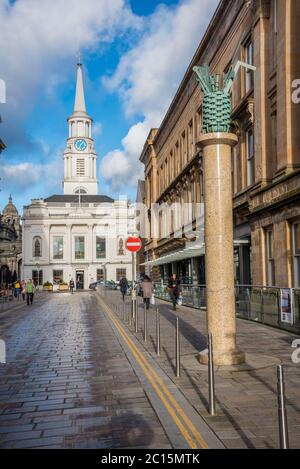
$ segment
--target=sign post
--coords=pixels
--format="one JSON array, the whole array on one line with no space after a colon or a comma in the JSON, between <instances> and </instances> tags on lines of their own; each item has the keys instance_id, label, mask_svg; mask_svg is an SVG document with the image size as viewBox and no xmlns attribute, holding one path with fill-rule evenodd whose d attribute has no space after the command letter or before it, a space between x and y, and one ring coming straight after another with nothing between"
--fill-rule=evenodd
<instances>
[{"instance_id":1,"label":"sign post","mask_svg":"<svg viewBox=\"0 0 300 469\"><path fill-rule=\"evenodd\" d=\"M136 321L137 308L136 307L137 298L136 287L136 253L140 250L142 246L142 242L140 238L136 237L129 237L126 242L126 249L130 252L132 253L132 308L132 316L134 321Z\"/></svg>"}]
</instances>

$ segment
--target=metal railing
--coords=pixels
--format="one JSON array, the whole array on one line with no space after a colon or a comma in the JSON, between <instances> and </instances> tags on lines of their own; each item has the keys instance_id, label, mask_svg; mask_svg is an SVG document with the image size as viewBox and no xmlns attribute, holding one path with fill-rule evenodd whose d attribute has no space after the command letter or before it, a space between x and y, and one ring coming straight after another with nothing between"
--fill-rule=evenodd
<instances>
[{"instance_id":1,"label":"metal railing","mask_svg":"<svg viewBox=\"0 0 300 469\"><path fill-rule=\"evenodd\" d=\"M236 315L241 318L261 323L299 334L300 332L300 289L274 287L251 285L236 285L235 289L236 307ZM200 309L206 307L206 285L191 285L181 284L182 305ZM160 299L170 302L170 297L165 283L154 283L155 296Z\"/></svg>"}]
</instances>

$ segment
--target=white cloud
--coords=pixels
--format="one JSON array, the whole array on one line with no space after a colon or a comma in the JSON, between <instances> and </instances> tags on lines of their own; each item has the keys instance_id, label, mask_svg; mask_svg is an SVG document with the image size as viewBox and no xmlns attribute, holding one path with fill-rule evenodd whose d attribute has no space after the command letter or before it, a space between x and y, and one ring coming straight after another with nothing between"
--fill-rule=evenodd
<instances>
[{"instance_id":1,"label":"white cloud","mask_svg":"<svg viewBox=\"0 0 300 469\"><path fill-rule=\"evenodd\" d=\"M123 100L126 116L142 115L143 119L131 127L128 133L122 141L122 148L109 153L102 160L100 168L101 175L105 177L112 188L120 186L125 187L129 183L134 183L141 176L143 168L138 159L151 127L158 127L173 97L187 67L204 33L208 23L218 3L218 0L183 0L175 9L160 6L149 19L146 31L138 44L121 59L115 72L111 77L106 77L103 81L105 86L111 91L118 92ZM121 178L118 163L121 159L122 153L123 173Z\"/></svg>"},{"instance_id":2,"label":"white cloud","mask_svg":"<svg viewBox=\"0 0 300 469\"><path fill-rule=\"evenodd\" d=\"M51 0L18 0L13 3L8 0L0 0L0 61L1 67L0 78L6 82L7 96L6 104L0 108L3 120L1 131L10 152L14 150L13 161L20 161L20 155L24 160L33 148L39 152L42 165L44 156L43 150L34 136L28 134L26 128L31 111L40 96L54 97L58 86L72 76L72 83L74 76L74 67L77 53L79 48L84 52L93 53L104 43L110 42L130 29L141 28L141 19L132 14L126 0ZM17 165L15 173L22 172L22 166ZM14 169L11 165L6 167L7 174ZM101 129L99 123L95 130L99 133Z\"/></svg>"},{"instance_id":3,"label":"white cloud","mask_svg":"<svg viewBox=\"0 0 300 469\"><path fill-rule=\"evenodd\" d=\"M41 184L44 194L49 191L57 192L61 186L61 176L63 172L63 163L61 154L57 154L51 163L47 164L34 164L30 162L25 162L14 164L2 165L1 170L2 178L4 182L4 189L6 189L6 181L9 181L9 186L14 188L14 193L18 196L24 194L29 190L34 192Z\"/></svg>"},{"instance_id":4,"label":"white cloud","mask_svg":"<svg viewBox=\"0 0 300 469\"><path fill-rule=\"evenodd\" d=\"M100 122L94 122L93 125L93 130L92 128L93 136L94 138L99 137L101 135L102 131L102 123Z\"/></svg>"},{"instance_id":5,"label":"white cloud","mask_svg":"<svg viewBox=\"0 0 300 469\"><path fill-rule=\"evenodd\" d=\"M74 63L76 54L79 48L84 49L95 50L101 43L112 40L115 36L130 27L138 27L140 23L139 19L131 13L124 0L84 0L63 0L18 0L12 4L5 0L0 0L0 17L1 31L0 60L2 73L7 85L7 102L16 106L25 101L28 105L36 93L27 93L36 87L51 86L60 81L60 75L65 72L66 64Z\"/></svg>"}]
</instances>

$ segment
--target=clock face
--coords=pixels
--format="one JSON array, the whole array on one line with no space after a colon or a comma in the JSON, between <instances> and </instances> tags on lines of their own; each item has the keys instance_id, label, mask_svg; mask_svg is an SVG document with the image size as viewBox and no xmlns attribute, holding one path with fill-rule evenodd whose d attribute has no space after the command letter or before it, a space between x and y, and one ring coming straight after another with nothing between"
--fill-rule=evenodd
<instances>
[{"instance_id":1,"label":"clock face","mask_svg":"<svg viewBox=\"0 0 300 469\"><path fill-rule=\"evenodd\" d=\"M78 139L75 141L75 145L74 145L76 150L79 151L83 151L87 148L87 144L85 140L83 139Z\"/></svg>"}]
</instances>

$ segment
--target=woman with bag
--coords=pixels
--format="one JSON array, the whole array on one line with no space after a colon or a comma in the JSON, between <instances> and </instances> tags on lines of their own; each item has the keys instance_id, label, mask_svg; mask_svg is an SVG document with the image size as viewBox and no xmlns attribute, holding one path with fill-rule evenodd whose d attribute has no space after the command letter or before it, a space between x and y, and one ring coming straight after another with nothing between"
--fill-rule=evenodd
<instances>
[{"instance_id":1,"label":"woman with bag","mask_svg":"<svg viewBox=\"0 0 300 469\"><path fill-rule=\"evenodd\" d=\"M141 286L143 293L143 299L146 306L147 311L150 307L150 299L152 298L153 294L153 285L151 280L149 276L146 275L141 285Z\"/></svg>"},{"instance_id":2,"label":"woman with bag","mask_svg":"<svg viewBox=\"0 0 300 469\"><path fill-rule=\"evenodd\" d=\"M180 295L181 290L180 285L180 280L178 279L176 274L171 274L173 275L169 278L168 285L168 290L172 304L173 304L173 308L174 312L176 310L176 306L178 302L178 299Z\"/></svg>"}]
</instances>

